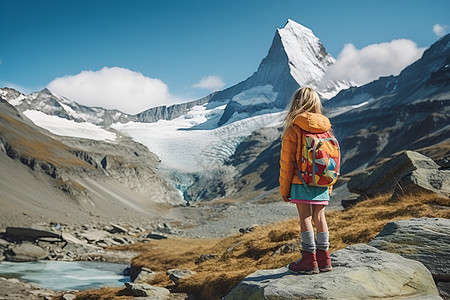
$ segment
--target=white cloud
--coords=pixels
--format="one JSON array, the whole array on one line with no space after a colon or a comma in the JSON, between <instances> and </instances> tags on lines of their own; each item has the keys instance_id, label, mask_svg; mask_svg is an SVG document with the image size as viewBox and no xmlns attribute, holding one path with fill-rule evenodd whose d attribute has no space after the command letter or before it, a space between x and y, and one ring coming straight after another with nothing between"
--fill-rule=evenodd
<instances>
[{"instance_id":1,"label":"white cloud","mask_svg":"<svg viewBox=\"0 0 450 300\"><path fill-rule=\"evenodd\" d=\"M448 30L450 26L446 25L436 24L433 27L433 32L439 37L441 37L447 34L447 30Z\"/></svg>"},{"instance_id":2,"label":"white cloud","mask_svg":"<svg viewBox=\"0 0 450 300\"><path fill-rule=\"evenodd\" d=\"M215 75L209 75L211 76L204 77L197 83L193 85L191 87L205 89L212 91L216 91L222 89L225 85L225 83L219 76Z\"/></svg>"},{"instance_id":3,"label":"white cloud","mask_svg":"<svg viewBox=\"0 0 450 300\"><path fill-rule=\"evenodd\" d=\"M177 99L170 95L168 87L164 82L158 79L146 77L141 73L118 67L105 67L98 71L83 71L76 75L57 78L50 82L47 87L53 92L64 96L81 104L89 106L98 106L110 109L117 109L126 113L135 114L155 106L168 105L181 102L180 99Z\"/></svg>"},{"instance_id":4,"label":"white cloud","mask_svg":"<svg viewBox=\"0 0 450 300\"><path fill-rule=\"evenodd\" d=\"M381 76L397 75L406 67L420 58L425 50L425 48L418 48L417 44L410 40L402 39L394 40L388 43L373 44L365 47L359 50L352 44L346 44L340 54L338 55L336 63L330 66L327 70L320 85L323 86L330 81L337 80L346 80L361 85L365 84L377 79Z\"/></svg>"}]
</instances>

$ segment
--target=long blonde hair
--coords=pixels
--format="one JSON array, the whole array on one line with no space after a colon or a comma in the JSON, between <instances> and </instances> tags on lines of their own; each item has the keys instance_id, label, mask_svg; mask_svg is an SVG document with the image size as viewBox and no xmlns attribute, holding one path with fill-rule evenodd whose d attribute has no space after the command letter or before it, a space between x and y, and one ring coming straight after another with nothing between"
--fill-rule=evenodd
<instances>
[{"instance_id":1,"label":"long blonde hair","mask_svg":"<svg viewBox=\"0 0 450 300\"><path fill-rule=\"evenodd\" d=\"M307 87L303 87L296 90L296 91L291 98L290 103L290 107L289 111L286 116L284 122L284 126L283 137L285 133L286 133L287 129L291 127L296 117L301 114L307 112L322 113L322 105L320 99L318 95L312 88Z\"/></svg>"}]
</instances>

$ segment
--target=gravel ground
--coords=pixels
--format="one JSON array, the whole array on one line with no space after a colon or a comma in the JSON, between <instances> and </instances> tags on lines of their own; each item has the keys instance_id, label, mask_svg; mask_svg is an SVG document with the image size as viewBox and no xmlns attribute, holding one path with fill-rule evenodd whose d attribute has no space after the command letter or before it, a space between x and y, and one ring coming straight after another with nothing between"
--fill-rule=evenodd
<instances>
[{"instance_id":1,"label":"gravel ground","mask_svg":"<svg viewBox=\"0 0 450 300\"><path fill-rule=\"evenodd\" d=\"M298 217L296 206L291 203L284 203L281 199L278 201L264 204L251 202L230 204L195 205L190 207L180 207L174 208L159 222L165 222L169 224L175 224L173 232L176 235L195 238L210 238L225 237L230 235L239 233L239 229L251 227L257 225L263 225ZM327 210L336 210L341 209L340 200L332 198Z\"/></svg>"}]
</instances>

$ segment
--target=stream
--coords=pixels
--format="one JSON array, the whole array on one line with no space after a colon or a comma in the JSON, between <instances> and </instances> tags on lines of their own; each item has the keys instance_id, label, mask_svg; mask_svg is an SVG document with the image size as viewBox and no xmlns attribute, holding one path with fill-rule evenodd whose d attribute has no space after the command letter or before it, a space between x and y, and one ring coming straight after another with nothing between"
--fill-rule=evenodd
<instances>
[{"instance_id":1,"label":"stream","mask_svg":"<svg viewBox=\"0 0 450 300\"><path fill-rule=\"evenodd\" d=\"M0 262L0 277L16 278L22 281L32 283L41 287L57 291L96 289L104 286L117 287L124 286L124 282L130 282L129 276L123 275L123 271L128 265L122 264L76 261L77 262L58 261L37 261L33 262L24 262L20 263L8 262Z\"/></svg>"}]
</instances>

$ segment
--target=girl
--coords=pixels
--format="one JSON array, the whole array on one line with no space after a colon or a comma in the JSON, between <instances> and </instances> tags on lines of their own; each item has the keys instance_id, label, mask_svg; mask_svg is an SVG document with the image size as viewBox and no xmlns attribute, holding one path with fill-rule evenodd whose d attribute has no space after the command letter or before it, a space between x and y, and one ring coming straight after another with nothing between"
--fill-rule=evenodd
<instances>
[{"instance_id":1,"label":"girl","mask_svg":"<svg viewBox=\"0 0 450 300\"><path fill-rule=\"evenodd\" d=\"M331 127L329 119L321 114L322 107L318 94L311 88L305 87L297 90L292 97L289 111L285 119L284 131L282 135L282 145L280 163L280 191L284 202L291 202L296 204L300 220L302 248L302 257L298 260L289 264L289 270L295 273L316 274L320 271L325 272L332 270L331 262L329 254L329 236L327 224L325 217L325 207L328 203L331 187L324 187L308 186L309 192L304 187L297 168L297 164L303 156L302 134L302 130L313 133L322 133L328 131ZM314 222L317 232L317 244L315 243L312 222Z\"/></svg>"}]
</instances>

